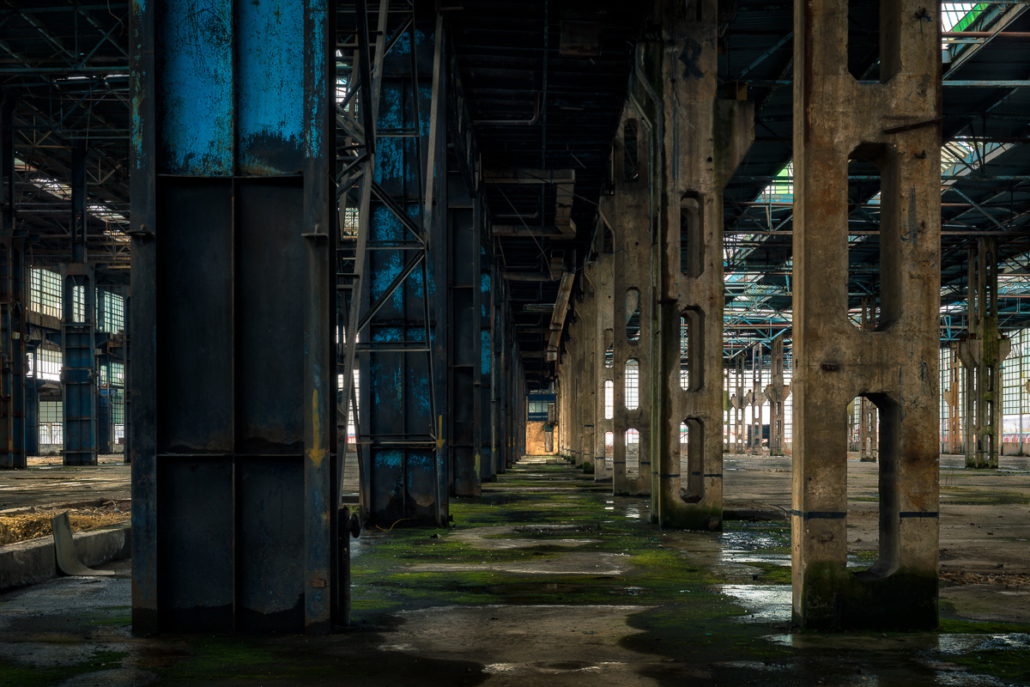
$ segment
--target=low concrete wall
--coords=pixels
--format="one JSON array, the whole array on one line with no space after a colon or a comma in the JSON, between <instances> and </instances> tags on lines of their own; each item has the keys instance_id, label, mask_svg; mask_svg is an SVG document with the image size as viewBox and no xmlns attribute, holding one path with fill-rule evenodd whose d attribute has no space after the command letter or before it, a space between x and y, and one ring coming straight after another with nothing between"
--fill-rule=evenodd
<instances>
[{"instance_id":1,"label":"low concrete wall","mask_svg":"<svg viewBox=\"0 0 1030 687\"><path fill-rule=\"evenodd\" d=\"M53 537L47 536L41 538L0 547L0 592L18 587L35 584L58 576ZM131 557L131 537L129 524L106 528L73 534L76 552L80 560L88 567L98 566L114 560Z\"/></svg>"},{"instance_id":2,"label":"low concrete wall","mask_svg":"<svg viewBox=\"0 0 1030 687\"><path fill-rule=\"evenodd\" d=\"M1021 444L1018 442L1009 442L1002 442L1002 455L1009 456L1026 455L1030 455L1030 443L1025 442Z\"/></svg>"}]
</instances>

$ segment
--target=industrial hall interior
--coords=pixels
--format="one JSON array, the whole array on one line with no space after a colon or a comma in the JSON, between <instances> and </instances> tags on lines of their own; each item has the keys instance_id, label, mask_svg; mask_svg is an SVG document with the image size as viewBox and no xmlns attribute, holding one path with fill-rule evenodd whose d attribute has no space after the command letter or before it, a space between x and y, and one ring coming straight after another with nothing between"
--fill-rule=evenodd
<instances>
[{"instance_id":1,"label":"industrial hall interior","mask_svg":"<svg viewBox=\"0 0 1030 687\"><path fill-rule=\"evenodd\" d=\"M277 687L658 686L1030 687L1030 0L0 0L0 687L180 685Z\"/></svg>"}]
</instances>

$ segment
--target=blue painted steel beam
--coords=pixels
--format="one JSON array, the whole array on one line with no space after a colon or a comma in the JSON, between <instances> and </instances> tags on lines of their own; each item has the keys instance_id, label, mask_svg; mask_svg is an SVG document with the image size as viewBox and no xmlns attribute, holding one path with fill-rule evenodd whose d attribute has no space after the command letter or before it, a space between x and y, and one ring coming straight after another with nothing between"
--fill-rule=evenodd
<instances>
[{"instance_id":1,"label":"blue painted steel beam","mask_svg":"<svg viewBox=\"0 0 1030 687\"><path fill-rule=\"evenodd\" d=\"M444 524L447 520L448 455L452 449L446 407L448 335L446 209L446 141L442 85L434 92L434 72L442 46L435 25L413 22L385 56L382 73L361 77L381 84L375 129L405 131L411 136L377 138L374 143L374 178L363 183L375 183L362 221L368 223L365 261L368 278L363 280L361 299L366 328L361 329L360 439L368 445L362 449L362 510L366 519L384 525ZM405 247L413 233L426 258L418 262ZM408 19L399 13L394 19L402 23Z\"/></svg>"},{"instance_id":2,"label":"blue painted steel beam","mask_svg":"<svg viewBox=\"0 0 1030 687\"><path fill-rule=\"evenodd\" d=\"M137 345L128 364L131 393L129 457L133 464L133 624L136 634L175 631L327 632L348 616L347 599L336 582L347 575L347 531L341 531L336 488L336 366L332 319L335 297L332 273L337 237L333 218L335 137L332 114L335 18L327 0L148 0L131 5L131 87L132 293L129 321L130 339Z\"/></svg>"},{"instance_id":3,"label":"blue painted steel beam","mask_svg":"<svg viewBox=\"0 0 1030 687\"><path fill-rule=\"evenodd\" d=\"M25 252L27 232L17 224L14 201L14 99L7 96L0 105L0 215L0 331L0 430L0 469L26 468L30 436L27 432L26 346L27 332L24 314L27 309Z\"/></svg>"},{"instance_id":4,"label":"blue painted steel beam","mask_svg":"<svg viewBox=\"0 0 1030 687\"><path fill-rule=\"evenodd\" d=\"M86 262L87 211L86 161L87 157L86 142L83 138L72 141L71 190L71 223L72 261L62 266L62 341L63 363L62 369L63 407L63 464L69 466L97 464L97 386L95 312L95 289L94 266Z\"/></svg>"},{"instance_id":5,"label":"blue painted steel beam","mask_svg":"<svg viewBox=\"0 0 1030 687\"><path fill-rule=\"evenodd\" d=\"M452 494L456 496L478 496L481 492L481 409L480 386L482 377L480 296L481 286L479 229L476 214L477 207L461 175L452 173L448 180L448 273L447 286L452 324L448 360L448 402L445 415L449 427Z\"/></svg>"}]
</instances>

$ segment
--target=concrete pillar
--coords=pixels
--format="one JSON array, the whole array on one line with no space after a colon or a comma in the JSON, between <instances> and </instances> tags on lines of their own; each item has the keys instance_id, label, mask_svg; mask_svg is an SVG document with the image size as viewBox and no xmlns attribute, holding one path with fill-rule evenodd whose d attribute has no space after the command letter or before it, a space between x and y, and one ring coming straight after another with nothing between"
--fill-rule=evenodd
<instances>
[{"instance_id":1,"label":"concrete pillar","mask_svg":"<svg viewBox=\"0 0 1030 687\"><path fill-rule=\"evenodd\" d=\"M569 400L572 420L570 424L569 445L571 457L574 465L578 467L582 465L584 459L582 449L584 417L585 393L586 386L583 374L584 370L584 338L582 333L584 325L582 313L585 306L581 299L576 305L576 312L573 316L573 320L569 327L569 339L567 343L569 354L569 368L567 372L571 392Z\"/></svg>"},{"instance_id":2,"label":"concrete pillar","mask_svg":"<svg viewBox=\"0 0 1030 687\"><path fill-rule=\"evenodd\" d=\"M581 283L583 294L580 311L579 347L581 352L581 361L579 372L581 394L578 399L580 407L581 429L579 455L581 464L590 463L590 470L597 470L594 454L596 426L595 421L596 416L597 390L596 380L597 366L595 335L597 328L596 321L598 316L597 285L597 263L592 263L585 266Z\"/></svg>"},{"instance_id":3,"label":"concrete pillar","mask_svg":"<svg viewBox=\"0 0 1030 687\"><path fill-rule=\"evenodd\" d=\"M770 402L770 439L769 443L770 455L776 456L784 455L785 417L785 401L790 394L791 385L784 382L783 366L784 362L784 337L782 335L773 340L771 350L771 383L764 391Z\"/></svg>"},{"instance_id":4,"label":"concrete pillar","mask_svg":"<svg viewBox=\"0 0 1030 687\"><path fill-rule=\"evenodd\" d=\"M1001 365L1010 351L1010 340L1000 335L998 327L997 287L998 283L996 243L994 238L981 238L970 253L968 282L969 286L967 305L968 335L966 340L959 343L958 355L965 368L965 444L966 468L997 468L1002 438L1001 418L1002 410L1002 388Z\"/></svg>"},{"instance_id":5,"label":"concrete pillar","mask_svg":"<svg viewBox=\"0 0 1030 687\"><path fill-rule=\"evenodd\" d=\"M937 626L939 464L938 444L939 235L941 75L939 9L920 0L881 1L881 84L859 84L847 71L848 2L844 0L797 0L795 17L794 140L794 441L792 533L793 613L796 622L806 628L930 629ZM880 243L881 315L877 331L860 331L849 322L847 283L848 161L857 156L874 161L882 171ZM858 395L867 395L880 407L879 558L867 572L855 573L847 570L847 406Z\"/></svg>"},{"instance_id":6,"label":"concrete pillar","mask_svg":"<svg viewBox=\"0 0 1030 687\"><path fill-rule=\"evenodd\" d=\"M734 409L734 444L733 453L738 454L744 454L744 409L747 405L747 399L744 389L744 371L745 353L741 352L734 360L734 374L736 389L733 405Z\"/></svg>"},{"instance_id":7,"label":"concrete pillar","mask_svg":"<svg viewBox=\"0 0 1030 687\"><path fill-rule=\"evenodd\" d=\"M763 364L762 345L759 341L752 349L752 388L753 396L751 406L751 427L749 441L749 453L753 455L760 455L762 451L762 408L765 401L765 397L762 385L762 370Z\"/></svg>"},{"instance_id":8,"label":"concrete pillar","mask_svg":"<svg viewBox=\"0 0 1030 687\"><path fill-rule=\"evenodd\" d=\"M961 362L958 355L958 342L949 345L949 356L948 387L945 393L945 398L948 408L948 437L945 449L947 453L955 455L964 453L962 418L960 399Z\"/></svg>"},{"instance_id":9,"label":"concrete pillar","mask_svg":"<svg viewBox=\"0 0 1030 687\"><path fill-rule=\"evenodd\" d=\"M613 342L614 346L614 410L613 493L624 495L648 495L651 489L651 398L648 392L651 384L650 349L652 337L652 290L651 189L648 181L651 171L650 149L653 135L642 114L630 103L624 110L615 136L613 181L615 193L612 203L613 216L609 218L614 230ZM627 465L627 432L633 436L631 466ZM627 369L635 391L627 394Z\"/></svg>"},{"instance_id":10,"label":"concrete pillar","mask_svg":"<svg viewBox=\"0 0 1030 687\"><path fill-rule=\"evenodd\" d=\"M876 462L878 451L878 415L875 404L863 395L860 399L859 416L859 453L861 462ZM876 327L876 319L875 305L871 297L863 297L861 318L862 330L867 331L874 331Z\"/></svg>"},{"instance_id":11,"label":"concrete pillar","mask_svg":"<svg viewBox=\"0 0 1030 687\"><path fill-rule=\"evenodd\" d=\"M723 188L753 141L753 107L745 100L720 99L717 94L718 0L696 0L684 14L682 2L660 2L662 45L645 44L645 65L650 57L661 65L661 83L649 83L641 68L636 76L649 95L658 114L656 119L658 164L652 170L661 190L659 222L657 317L660 335L654 380L660 393L655 411L659 436L656 454L652 461L657 489L652 498L652 518L663 527L718 529L722 522L723 294ZM681 441L681 425L686 425L686 441Z\"/></svg>"},{"instance_id":12,"label":"concrete pillar","mask_svg":"<svg viewBox=\"0 0 1030 687\"><path fill-rule=\"evenodd\" d=\"M596 313L593 339L595 382L594 441L595 481L611 481L613 472L611 462L607 459L606 436L609 432L614 432L612 417L607 416L606 401L606 385L611 384L614 395L614 365L609 363L608 350L613 341L613 318L614 254L604 254L590 266L589 274L596 274L595 298L596 302ZM606 201L602 202L602 209Z\"/></svg>"}]
</instances>

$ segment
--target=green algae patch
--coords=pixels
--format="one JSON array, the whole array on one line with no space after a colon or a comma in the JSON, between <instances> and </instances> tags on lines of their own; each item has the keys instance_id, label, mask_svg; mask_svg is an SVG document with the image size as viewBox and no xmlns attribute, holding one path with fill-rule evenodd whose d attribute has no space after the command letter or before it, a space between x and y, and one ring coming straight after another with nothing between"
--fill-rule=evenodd
<instances>
[{"instance_id":1,"label":"green algae patch","mask_svg":"<svg viewBox=\"0 0 1030 687\"><path fill-rule=\"evenodd\" d=\"M940 632L948 634L958 633L963 634L997 634L1020 633L1030 633L1030 624L996 622L992 621L977 621L943 617L940 621ZM941 603L941 613L947 613L949 604Z\"/></svg>"},{"instance_id":2,"label":"green algae patch","mask_svg":"<svg viewBox=\"0 0 1030 687\"><path fill-rule=\"evenodd\" d=\"M763 584L788 585L792 584L792 570L790 566L777 565L772 563L760 562L752 562L748 561L747 565L761 570L759 581Z\"/></svg>"},{"instance_id":3,"label":"green algae patch","mask_svg":"<svg viewBox=\"0 0 1030 687\"><path fill-rule=\"evenodd\" d=\"M948 656L949 660L955 664L967 668L973 672L986 674L1007 681L1018 681L1024 684L1030 684L1030 653L1024 647L1016 648L1000 647L988 649L975 650L967 654L956 657Z\"/></svg>"}]
</instances>

